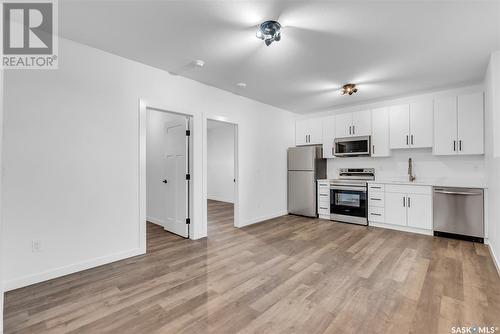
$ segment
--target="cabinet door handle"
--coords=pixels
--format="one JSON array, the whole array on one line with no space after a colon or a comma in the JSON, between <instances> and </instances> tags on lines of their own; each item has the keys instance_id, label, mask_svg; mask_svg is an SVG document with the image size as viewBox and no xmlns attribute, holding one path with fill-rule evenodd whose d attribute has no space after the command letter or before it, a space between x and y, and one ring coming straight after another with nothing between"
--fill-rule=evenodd
<instances>
[{"instance_id":1,"label":"cabinet door handle","mask_svg":"<svg viewBox=\"0 0 500 334\"><path fill-rule=\"evenodd\" d=\"M411 145L415 144L414 143L413 137L414 137L412 133L411 138Z\"/></svg>"},{"instance_id":2,"label":"cabinet door handle","mask_svg":"<svg viewBox=\"0 0 500 334\"><path fill-rule=\"evenodd\" d=\"M411 206L411 199L412 198L408 197L408 208L412 207Z\"/></svg>"},{"instance_id":3,"label":"cabinet door handle","mask_svg":"<svg viewBox=\"0 0 500 334\"><path fill-rule=\"evenodd\" d=\"M454 140L453 143L453 151L456 151L456 140Z\"/></svg>"},{"instance_id":4,"label":"cabinet door handle","mask_svg":"<svg viewBox=\"0 0 500 334\"><path fill-rule=\"evenodd\" d=\"M403 207L406 207L406 197L403 197Z\"/></svg>"},{"instance_id":5,"label":"cabinet door handle","mask_svg":"<svg viewBox=\"0 0 500 334\"><path fill-rule=\"evenodd\" d=\"M334 156L335 155L333 146L332 148L332 156Z\"/></svg>"},{"instance_id":6,"label":"cabinet door handle","mask_svg":"<svg viewBox=\"0 0 500 334\"><path fill-rule=\"evenodd\" d=\"M375 213L369 213L372 215L377 216L381 216L381 214Z\"/></svg>"},{"instance_id":7,"label":"cabinet door handle","mask_svg":"<svg viewBox=\"0 0 500 334\"><path fill-rule=\"evenodd\" d=\"M375 200L380 201L383 199L377 198L370 198L370 200Z\"/></svg>"},{"instance_id":8,"label":"cabinet door handle","mask_svg":"<svg viewBox=\"0 0 500 334\"><path fill-rule=\"evenodd\" d=\"M320 207L320 209L328 210L328 208L324 207Z\"/></svg>"},{"instance_id":9,"label":"cabinet door handle","mask_svg":"<svg viewBox=\"0 0 500 334\"><path fill-rule=\"evenodd\" d=\"M406 135L406 145L409 145L409 137L410 136Z\"/></svg>"},{"instance_id":10,"label":"cabinet door handle","mask_svg":"<svg viewBox=\"0 0 500 334\"><path fill-rule=\"evenodd\" d=\"M376 146L372 145L372 154L375 154L375 147Z\"/></svg>"},{"instance_id":11,"label":"cabinet door handle","mask_svg":"<svg viewBox=\"0 0 500 334\"><path fill-rule=\"evenodd\" d=\"M459 151L462 151L462 140L459 140Z\"/></svg>"},{"instance_id":12,"label":"cabinet door handle","mask_svg":"<svg viewBox=\"0 0 500 334\"><path fill-rule=\"evenodd\" d=\"M351 132L351 126L349 126L349 135L353 134Z\"/></svg>"},{"instance_id":13,"label":"cabinet door handle","mask_svg":"<svg viewBox=\"0 0 500 334\"><path fill-rule=\"evenodd\" d=\"M352 128L353 130L353 134L355 134L355 126L353 124Z\"/></svg>"},{"instance_id":14,"label":"cabinet door handle","mask_svg":"<svg viewBox=\"0 0 500 334\"><path fill-rule=\"evenodd\" d=\"M381 189L381 187L379 186L372 186L369 188L376 189Z\"/></svg>"}]
</instances>

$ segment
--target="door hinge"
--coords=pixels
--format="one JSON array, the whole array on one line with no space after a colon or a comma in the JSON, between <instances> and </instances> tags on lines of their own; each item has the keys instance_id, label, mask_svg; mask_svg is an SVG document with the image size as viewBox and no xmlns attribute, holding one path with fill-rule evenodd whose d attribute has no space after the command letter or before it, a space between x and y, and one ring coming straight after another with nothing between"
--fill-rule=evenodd
<instances>
[{"instance_id":1,"label":"door hinge","mask_svg":"<svg viewBox=\"0 0 500 334\"><path fill-rule=\"evenodd\" d=\"M190 174L186 174L186 180L190 180Z\"/></svg>"},{"instance_id":2,"label":"door hinge","mask_svg":"<svg viewBox=\"0 0 500 334\"><path fill-rule=\"evenodd\" d=\"M186 136L190 136L191 133L190 130L186 130Z\"/></svg>"},{"instance_id":3,"label":"door hinge","mask_svg":"<svg viewBox=\"0 0 500 334\"><path fill-rule=\"evenodd\" d=\"M188 224L189 226L190 222L190 218L186 218L186 224Z\"/></svg>"}]
</instances>

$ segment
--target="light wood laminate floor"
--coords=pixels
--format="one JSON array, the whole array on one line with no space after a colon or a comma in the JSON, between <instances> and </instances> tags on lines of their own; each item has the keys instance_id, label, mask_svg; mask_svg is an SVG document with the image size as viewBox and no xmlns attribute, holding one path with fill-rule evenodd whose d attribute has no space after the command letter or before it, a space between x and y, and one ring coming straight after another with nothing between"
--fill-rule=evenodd
<instances>
[{"instance_id":1,"label":"light wood laminate floor","mask_svg":"<svg viewBox=\"0 0 500 334\"><path fill-rule=\"evenodd\" d=\"M473 325L500 326L500 281L486 246L467 242L293 216L285 216L241 229L233 229L233 208L231 204L209 201L209 239L194 241L186 240L163 231L159 226L148 224L148 250L146 255L124 260L7 293L5 305L5 333L13 333L329 333L450 333L452 326Z\"/></svg>"}]
</instances>

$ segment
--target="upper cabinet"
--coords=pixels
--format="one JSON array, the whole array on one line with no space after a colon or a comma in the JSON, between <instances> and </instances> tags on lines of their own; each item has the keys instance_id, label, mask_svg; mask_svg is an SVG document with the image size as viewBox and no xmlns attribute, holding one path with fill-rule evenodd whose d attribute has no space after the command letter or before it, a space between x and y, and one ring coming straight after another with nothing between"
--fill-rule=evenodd
<instances>
[{"instance_id":1,"label":"upper cabinet","mask_svg":"<svg viewBox=\"0 0 500 334\"><path fill-rule=\"evenodd\" d=\"M414 148L424 148L433 146L433 105L431 100L392 106L389 109L390 149Z\"/></svg>"},{"instance_id":2,"label":"upper cabinet","mask_svg":"<svg viewBox=\"0 0 500 334\"><path fill-rule=\"evenodd\" d=\"M296 146L307 145L311 145L322 144L322 118L312 118L310 119L296 120L296 133L295 140Z\"/></svg>"},{"instance_id":3,"label":"upper cabinet","mask_svg":"<svg viewBox=\"0 0 500 334\"><path fill-rule=\"evenodd\" d=\"M371 136L372 143L372 157L385 157L390 156L389 139L389 108L380 108L372 110L372 131L371 129L372 137Z\"/></svg>"},{"instance_id":4,"label":"upper cabinet","mask_svg":"<svg viewBox=\"0 0 500 334\"><path fill-rule=\"evenodd\" d=\"M453 155L460 154L464 155L471 154L484 154L484 97L482 92L458 96L438 98L435 101L434 128L435 144L434 142L433 154L438 155Z\"/></svg>"},{"instance_id":5,"label":"upper cabinet","mask_svg":"<svg viewBox=\"0 0 500 334\"><path fill-rule=\"evenodd\" d=\"M344 137L359 136L365 136L371 134L371 114L370 110L366 110L357 112L340 114L335 116L335 127L336 137L340 138Z\"/></svg>"},{"instance_id":6,"label":"upper cabinet","mask_svg":"<svg viewBox=\"0 0 500 334\"><path fill-rule=\"evenodd\" d=\"M336 127L335 126L335 116L329 116L324 118L322 123L323 125L323 158L334 158L333 152L334 148L334 140L336 135L335 132Z\"/></svg>"}]
</instances>

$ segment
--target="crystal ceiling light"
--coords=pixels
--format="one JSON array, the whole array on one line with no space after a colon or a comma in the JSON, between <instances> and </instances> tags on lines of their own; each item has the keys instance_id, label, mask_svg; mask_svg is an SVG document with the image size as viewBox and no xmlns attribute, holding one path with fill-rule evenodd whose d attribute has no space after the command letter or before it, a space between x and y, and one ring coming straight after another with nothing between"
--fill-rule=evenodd
<instances>
[{"instance_id":1,"label":"crystal ceiling light","mask_svg":"<svg viewBox=\"0 0 500 334\"><path fill-rule=\"evenodd\" d=\"M264 41L267 46L269 46L272 42L276 41L280 41L281 37L281 26L279 22L271 20L263 22L260 26L259 29L256 34L256 37Z\"/></svg>"},{"instance_id":2,"label":"crystal ceiling light","mask_svg":"<svg viewBox=\"0 0 500 334\"><path fill-rule=\"evenodd\" d=\"M345 94L352 95L354 92L355 94L358 90L355 84L346 84L342 87L341 94L342 95L347 95Z\"/></svg>"}]
</instances>

